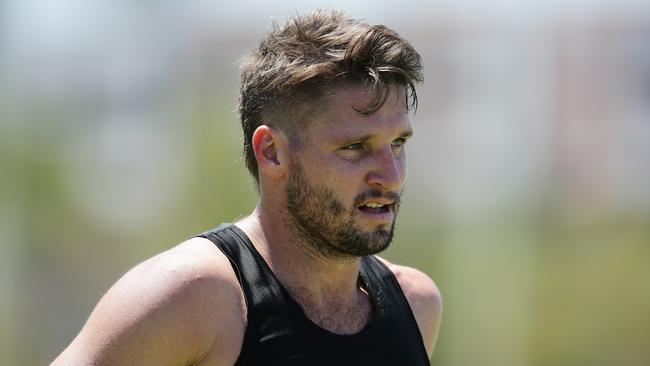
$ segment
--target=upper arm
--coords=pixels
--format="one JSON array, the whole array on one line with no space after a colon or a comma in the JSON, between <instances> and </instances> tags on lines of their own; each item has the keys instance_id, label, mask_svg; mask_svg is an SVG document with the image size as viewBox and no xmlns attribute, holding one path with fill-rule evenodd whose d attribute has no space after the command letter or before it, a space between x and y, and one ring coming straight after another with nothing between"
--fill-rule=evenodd
<instances>
[{"instance_id":1,"label":"upper arm","mask_svg":"<svg viewBox=\"0 0 650 366\"><path fill-rule=\"evenodd\" d=\"M216 347L225 349L236 347L238 334L237 329L244 329L241 291L227 260L219 257L216 250L208 256L198 256L195 249L188 250L182 245L139 264L126 274L103 296L79 334L66 350L54 361L53 365L187 365L195 363ZM214 260L205 262L207 257Z\"/></svg>"},{"instance_id":2,"label":"upper arm","mask_svg":"<svg viewBox=\"0 0 650 366\"><path fill-rule=\"evenodd\" d=\"M429 276L422 272L416 269L408 267L391 264L382 259L394 273L407 299L418 324L428 355L431 357L436 343L442 315L442 300L440 292L437 286Z\"/></svg>"}]
</instances>

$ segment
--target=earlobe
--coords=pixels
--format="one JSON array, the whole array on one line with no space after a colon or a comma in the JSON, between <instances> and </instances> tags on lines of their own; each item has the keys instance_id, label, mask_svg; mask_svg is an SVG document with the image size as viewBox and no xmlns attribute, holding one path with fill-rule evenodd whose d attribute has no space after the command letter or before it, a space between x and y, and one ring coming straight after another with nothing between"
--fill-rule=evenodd
<instances>
[{"instance_id":1,"label":"earlobe","mask_svg":"<svg viewBox=\"0 0 650 366\"><path fill-rule=\"evenodd\" d=\"M274 178L279 178L283 176L284 172L283 150L285 146L285 139L280 131L267 125L261 125L254 131L251 143L257 162L259 172Z\"/></svg>"}]
</instances>

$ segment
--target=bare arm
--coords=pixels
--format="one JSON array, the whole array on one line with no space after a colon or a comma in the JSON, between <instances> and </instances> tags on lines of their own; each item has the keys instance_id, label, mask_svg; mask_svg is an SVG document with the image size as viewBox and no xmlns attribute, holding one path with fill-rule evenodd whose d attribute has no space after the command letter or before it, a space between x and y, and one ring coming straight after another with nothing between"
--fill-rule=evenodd
<instances>
[{"instance_id":1,"label":"bare arm","mask_svg":"<svg viewBox=\"0 0 650 366\"><path fill-rule=\"evenodd\" d=\"M216 364L233 365L237 356L245 326L245 310L244 301L235 275L227 259L210 243L202 239L193 239L140 264L126 274L103 296L79 334L52 365L194 365L207 356L215 359Z\"/></svg>"}]
</instances>

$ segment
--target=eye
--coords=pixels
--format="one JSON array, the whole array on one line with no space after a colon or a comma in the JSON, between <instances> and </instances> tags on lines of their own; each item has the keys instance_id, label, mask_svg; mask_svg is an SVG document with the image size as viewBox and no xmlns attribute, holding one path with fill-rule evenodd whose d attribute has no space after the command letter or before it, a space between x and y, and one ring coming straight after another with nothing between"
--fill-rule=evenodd
<instances>
[{"instance_id":1,"label":"eye","mask_svg":"<svg viewBox=\"0 0 650 366\"><path fill-rule=\"evenodd\" d=\"M407 140L406 138L398 138L394 140L391 145L394 147L398 148L402 147L406 144Z\"/></svg>"},{"instance_id":2,"label":"eye","mask_svg":"<svg viewBox=\"0 0 650 366\"><path fill-rule=\"evenodd\" d=\"M346 150L350 151L361 150L365 148L365 146L361 143L353 143L342 147L342 150Z\"/></svg>"}]
</instances>

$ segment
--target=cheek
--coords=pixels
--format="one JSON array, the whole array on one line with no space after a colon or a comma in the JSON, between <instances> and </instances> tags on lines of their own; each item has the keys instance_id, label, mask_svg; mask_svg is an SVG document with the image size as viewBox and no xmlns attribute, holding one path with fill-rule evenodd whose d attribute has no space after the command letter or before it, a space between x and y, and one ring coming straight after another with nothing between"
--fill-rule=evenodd
<instances>
[{"instance_id":1,"label":"cheek","mask_svg":"<svg viewBox=\"0 0 650 366\"><path fill-rule=\"evenodd\" d=\"M361 182L365 181L365 177L369 170L363 163L358 162L354 162L338 161L329 172L333 180L334 180L343 187L346 188L356 187Z\"/></svg>"},{"instance_id":2,"label":"cheek","mask_svg":"<svg viewBox=\"0 0 650 366\"><path fill-rule=\"evenodd\" d=\"M363 184L365 180L365 172L363 167L338 160L323 162L322 164L313 166L311 170L312 177L311 181L320 186L329 189L334 196L346 206L351 203L363 188Z\"/></svg>"},{"instance_id":3,"label":"cheek","mask_svg":"<svg viewBox=\"0 0 650 366\"><path fill-rule=\"evenodd\" d=\"M359 181L363 180L362 176L358 170L342 165L332 167L320 166L317 173L321 177L320 182L336 192L343 198L343 193L357 186Z\"/></svg>"},{"instance_id":4,"label":"cheek","mask_svg":"<svg viewBox=\"0 0 650 366\"><path fill-rule=\"evenodd\" d=\"M368 189L364 184L366 176L371 169L371 165L372 161L368 159L361 159L354 161L347 160L336 156L327 156L303 155L301 158L304 174L308 175L308 181L321 186L326 187L335 192L339 199L344 199L350 196L355 197L359 190ZM406 167L404 158L400 157L397 162L401 175L405 172Z\"/></svg>"}]
</instances>

